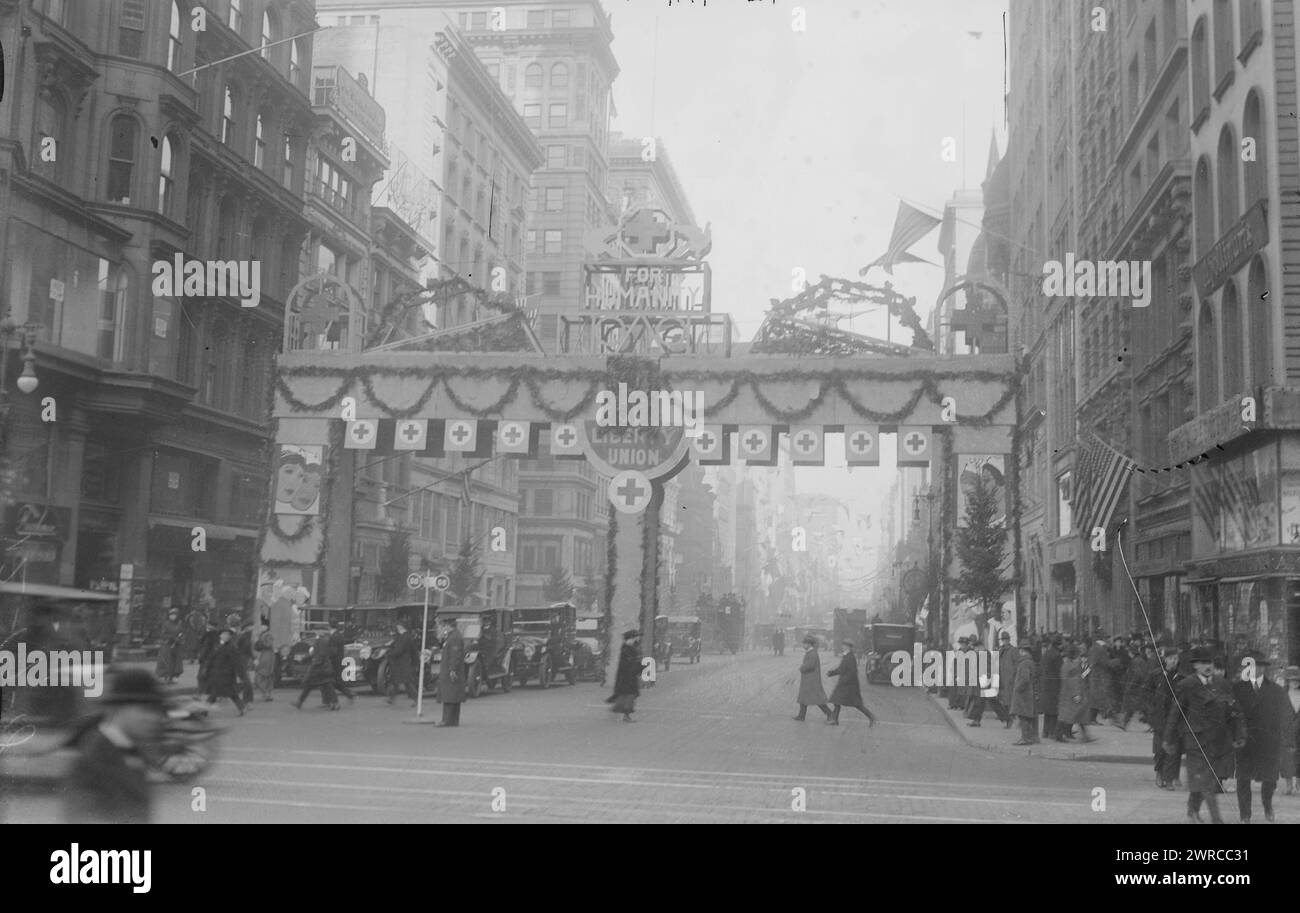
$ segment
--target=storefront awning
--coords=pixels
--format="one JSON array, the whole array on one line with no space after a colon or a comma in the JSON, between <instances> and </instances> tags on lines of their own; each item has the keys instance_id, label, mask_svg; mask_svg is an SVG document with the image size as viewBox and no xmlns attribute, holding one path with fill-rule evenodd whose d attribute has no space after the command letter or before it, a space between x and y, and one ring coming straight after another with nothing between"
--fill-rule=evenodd
<instances>
[{"instance_id":1,"label":"storefront awning","mask_svg":"<svg viewBox=\"0 0 1300 913\"><path fill-rule=\"evenodd\" d=\"M201 521L188 521L171 518L155 517L150 517L148 522L151 530L157 526L182 529L188 532L197 526L203 528L208 538L231 541L240 538L246 538L257 539L258 531L209 523Z\"/></svg>"}]
</instances>

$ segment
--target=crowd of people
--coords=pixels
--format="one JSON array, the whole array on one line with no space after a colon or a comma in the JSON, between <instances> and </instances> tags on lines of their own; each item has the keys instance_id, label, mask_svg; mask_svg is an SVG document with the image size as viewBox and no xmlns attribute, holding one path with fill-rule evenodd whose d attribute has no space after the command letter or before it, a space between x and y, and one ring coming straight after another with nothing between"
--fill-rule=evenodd
<instances>
[{"instance_id":1,"label":"crowd of people","mask_svg":"<svg viewBox=\"0 0 1300 913\"><path fill-rule=\"evenodd\" d=\"M985 711L991 709L1006 728L1020 724L1019 745L1033 745L1043 740L1092 742L1088 727L1105 723L1126 731L1133 723L1145 724L1152 737L1152 761L1158 788L1177 789L1186 773L1188 822L1199 823L1202 804L1215 824L1223 820L1216 800L1225 780L1235 778L1240 821L1252 819L1252 783L1258 782L1265 819L1274 821L1273 796L1280 778L1288 795L1296 792L1296 747L1300 730L1300 666L1276 671L1266 654L1251 650L1230 662L1223 643L1207 639L1175 645L1155 642L1145 635L1088 638L1058 633L1030 636L1013 648L1010 633L1002 631L988 682L944 689L950 709L963 710L970 727L981 727ZM958 639L961 652L987 650L977 635Z\"/></svg>"}]
</instances>

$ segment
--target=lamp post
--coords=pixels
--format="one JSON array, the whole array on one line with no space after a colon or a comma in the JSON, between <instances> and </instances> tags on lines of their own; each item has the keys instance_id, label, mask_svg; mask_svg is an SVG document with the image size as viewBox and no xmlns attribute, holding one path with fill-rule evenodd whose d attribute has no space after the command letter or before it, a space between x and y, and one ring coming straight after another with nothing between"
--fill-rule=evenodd
<instances>
[{"instance_id":1,"label":"lamp post","mask_svg":"<svg viewBox=\"0 0 1300 913\"><path fill-rule=\"evenodd\" d=\"M933 523L933 507L937 494L931 486L914 495L914 503L913 520L919 522L920 516L920 503L923 498L927 503L927 592L931 600L931 618L935 619L933 625L927 618L927 628L933 629L939 626L943 615L935 597L935 575ZM939 629L939 637L946 639L947 630Z\"/></svg>"},{"instance_id":2,"label":"lamp post","mask_svg":"<svg viewBox=\"0 0 1300 913\"><path fill-rule=\"evenodd\" d=\"M22 356L23 368L16 382L19 391L26 394L32 393L38 387L38 379L34 368L35 356L33 348L39 325L29 324L19 325L7 315L0 323L0 515L9 506L16 476L7 459L10 404L8 385L8 368L10 339L18 335Z\"/></svg>"}]
</instances>

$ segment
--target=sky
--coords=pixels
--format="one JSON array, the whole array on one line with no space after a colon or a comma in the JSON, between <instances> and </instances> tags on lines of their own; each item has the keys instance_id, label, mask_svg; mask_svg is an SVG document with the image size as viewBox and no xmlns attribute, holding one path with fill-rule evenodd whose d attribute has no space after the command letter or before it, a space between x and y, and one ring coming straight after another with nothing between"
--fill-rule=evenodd
<instances>
[{"instance_id":1,"label":"sky","mask_svg":"<svg viewBox=\"0 0 1300 913\"><path fill-rule=\"evenodd\" d=\"M603 0L613 18L614 52L622 71L614 82L615 128L630 136L660 136L700 224L712 223L713 310L732 314L747 341L759 325L771 299L792 296L792 269L802 268L812 283L822 274L859 281L858 270L885 251L901 196L938 214L965 179L973 190L983 180L992 130L1004 150L1002 0L713 0L707 4L661 0ZM933 265L896 266L894 287L916 299L923 318L941 290L942 269ZM884 336L884 313L877 309L843 328ZM912 248L917 255L937 263L938 228ZM946 162L940 157L945 136L956 140L957 162ZM796 7L806 11L806 32L791 29ZM865 279L880 285L890 277L877 268ZM894 340L911 337L894 321Z\"/></svg>"}]
</instances>

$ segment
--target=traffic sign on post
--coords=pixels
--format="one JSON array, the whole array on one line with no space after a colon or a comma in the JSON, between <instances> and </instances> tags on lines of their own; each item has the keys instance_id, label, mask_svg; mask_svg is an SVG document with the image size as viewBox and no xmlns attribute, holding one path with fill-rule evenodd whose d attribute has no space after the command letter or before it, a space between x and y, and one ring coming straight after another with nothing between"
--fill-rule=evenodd
<instances>
[{"instance_id":1,"label":"traffic sign on post","mask_svg":"<svg viewBox=\"0 0 1300 913\"><path fill-rule=\"evenodd\" d=\"M407 587L413 590L418 589L423 585L423 579L419 573L410 573L407 578Z\"/></svg>"},{"instance_id":2,"label":"traffic sign on post","mask_svg":"<svg viewBox=\"0 0 1300 913\"><path fill-rule=\"evenodd\" d=\"M432 584L433 588L441 592L449 589L451 582L449 576L445 574L439 574L432 578Z\"/></svg>"}]
</instances>

